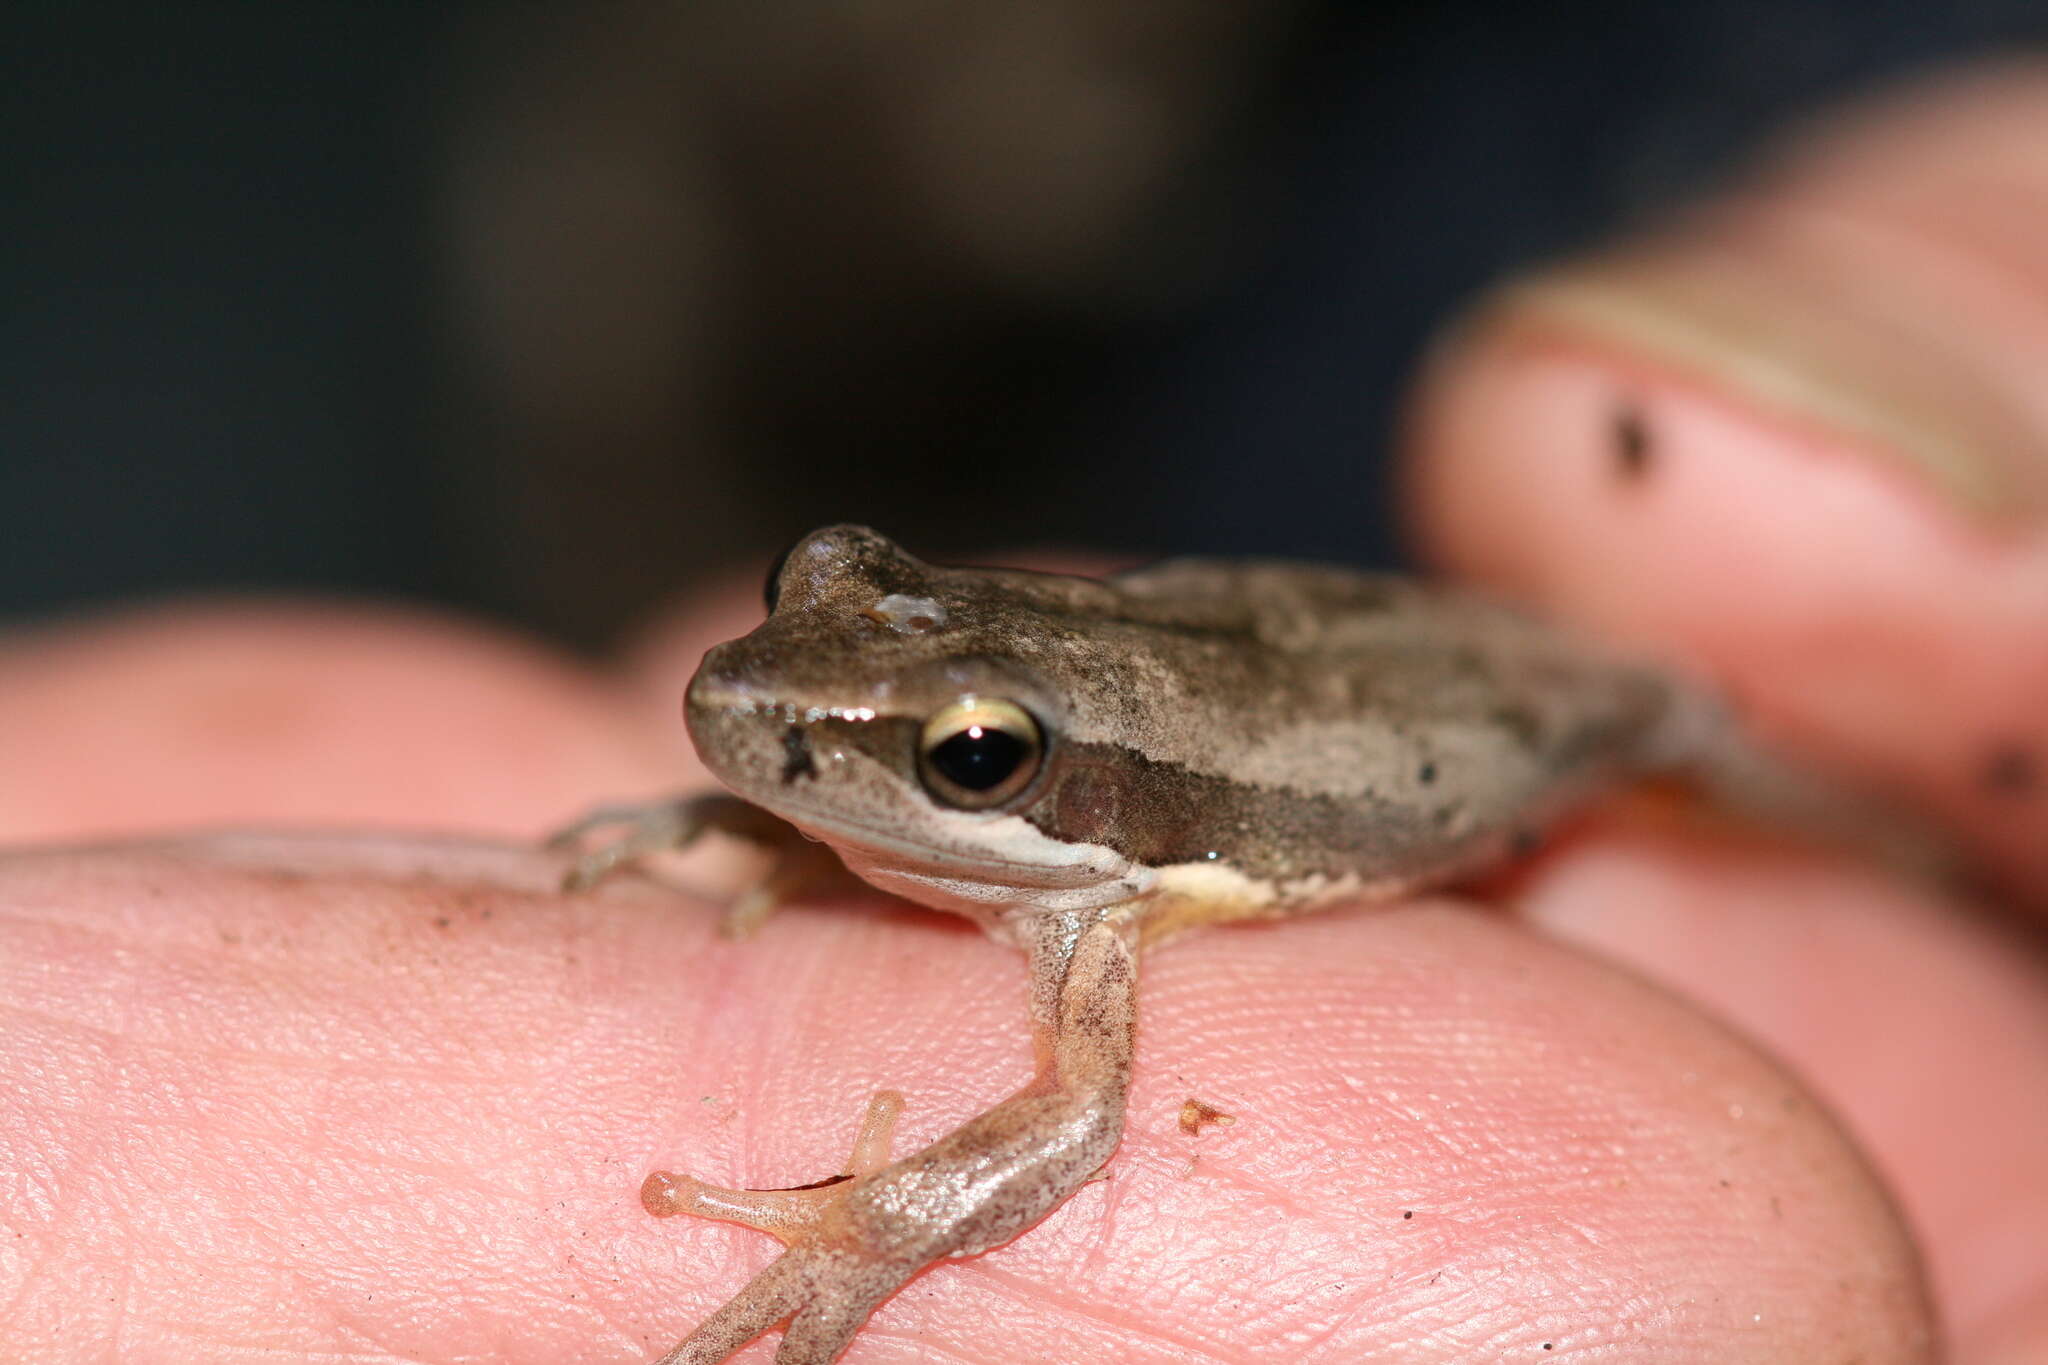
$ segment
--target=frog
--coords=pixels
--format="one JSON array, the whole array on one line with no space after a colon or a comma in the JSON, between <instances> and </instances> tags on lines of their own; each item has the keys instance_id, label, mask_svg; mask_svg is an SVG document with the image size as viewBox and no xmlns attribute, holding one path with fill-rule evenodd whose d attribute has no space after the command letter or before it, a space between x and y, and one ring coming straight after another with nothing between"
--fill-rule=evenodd
<instances>
[{"instance_id":1,"label":"frog","mask_svg":"<svg viewBox=\"0 0 2048 1365\"><path fill-rule=\"evenodd\" d=\"M669 1351L659 1365L713 1365L780 1325L777 1365L824 1365L841 1357L876 1306L929 1266L996 1248L1037 1224L1109 1166L1125 1128L1142 957L1195 928L1395 900L1491 870L1597 796L1643 779L1712 771L1732 752L1730 709L1711 688L1476 595L1394 574L1280 560L1180 558L1098 577L925 563L871 528L837 524L803 537L768 574L765 621L705 655L684 696L687 732L723 791L592 813L558 841L585 847L568 880L583 888L655 849L686 847L714 829L769 845L779 855L762 886L736 900L727 928L744 933L816 874L818 849L879 890L967 918L1024 955L1035 1068L1030 1083L917 1152L890 1155L901 1093L872 1097L843 1172L805 1188L751 1191L657 1170L641 1189L648 1210L735 1222L779 1238L786 1250ZM596 847L586 836L615 824L626 832Z\"/></svg>"}]
</instances>

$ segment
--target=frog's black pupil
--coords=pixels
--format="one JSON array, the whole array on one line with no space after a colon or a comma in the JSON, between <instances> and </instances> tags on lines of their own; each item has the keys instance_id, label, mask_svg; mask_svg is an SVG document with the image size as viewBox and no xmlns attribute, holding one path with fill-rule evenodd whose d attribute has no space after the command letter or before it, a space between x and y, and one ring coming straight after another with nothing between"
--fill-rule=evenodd
<instances>
[{"instance_id":1,"label":"frog's black pupil","mask_svg":"<svg viewBox=\"0 0 2048 1365\"><path fill-rule=\"evenodd\" d=\"M774 559L769 568L764 582L763 595L767 612L772 615L778 606L780 591L780 578L791 554L801 541L797 541L784 548Z\"/></svg>"},{"instance_id":2,"label":"frog's black pupil","mask_svg":"<svg viewBox=\"0 0 2048 1365\"><path fill-rule=\"evenodd\" d=\"M934 747L928 756L932 768L949 781L962 789L977 792L988 791L1009 779L1028 756L1031 748L1025 741L1005 730L975 725L965 728Z\"/></svg>"}]
</instances>

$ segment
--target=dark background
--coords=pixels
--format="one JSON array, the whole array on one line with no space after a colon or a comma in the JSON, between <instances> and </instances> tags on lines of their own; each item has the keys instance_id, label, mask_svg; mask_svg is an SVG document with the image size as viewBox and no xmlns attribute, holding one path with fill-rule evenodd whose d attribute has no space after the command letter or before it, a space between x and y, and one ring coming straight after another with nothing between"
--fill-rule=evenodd
<instances>
[{"instance_id":1,"label":"dark background","mask_svg":"<svg viewBox=\"0 0 2048 1365\"><path fill-rule=\"evenodd\" d=\"M593 643L693 576L765 555L816 521L866 519L933 556L1037 542L1394 559L1383 455L1399 389L1430 329L1490 278L1596 239L1704 184L1772 129L1827 100L1948 58L2001 52L2048 34L2038 3L1718 0L1654 5L1152 3L677 3L673 5L13 5L0 67L8 172L0 258L0 622L193 589L310 589L442 601Z\"/></svg>"}]
</instances>

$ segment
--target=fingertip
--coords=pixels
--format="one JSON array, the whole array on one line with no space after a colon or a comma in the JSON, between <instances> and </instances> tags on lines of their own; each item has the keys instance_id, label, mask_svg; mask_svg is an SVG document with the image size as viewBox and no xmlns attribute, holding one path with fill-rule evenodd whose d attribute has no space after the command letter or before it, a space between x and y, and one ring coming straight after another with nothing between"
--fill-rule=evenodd
<instances>
[{"instance_id":1,"label":"fingertip","mask_svg":"<svg viewBox=\"0 0 2048 1365\"><path fill-rule=\"evenodd\" d=\"M1237 1237L1267 1238L1256 1211L1284 1191L1289 1225L1321 1259L1295 1268L1276 1255L1269 1271L1282 1282L1323 1270L1349 1309L1331 1343L1363 1357L1407 1342L1406 1360L1471 1359L1446 1343L1484 1341L1504 1359L1607 1350L1656 1361L1929 1360L1933 1323L1914 1246L1882 1186L1831 1116L1773 1062L1659 990L1464 906L1440 902L1290 924L1271 934L1208 935L1158 956L1149 971L1146 1056L1116 1182L1124 1198L1143 1198L1155 1223L1219 1260ZM1239 1122L1190 1139L1175 1121L1191 1090L1228 1107ZM1218 1328L1234 1341L1226 1303Z\"/></svg>"},{"instance_id":2,"label":"fingertip","mask_svg":"<svg viewBox=\"0 0 2048 1365\"><path fill-rule=\"evenodd\" d=\"M1613 825L1543 861L1515 891L1515 911L1548 933L1642 972L1728 1020L1798 1070L1855 1131L1921 1235L1939 1300L1958 1332L1974 1331L2039 1279L2039 1258L2020 1250L2038 1238L2048 1181L2038 1147L2048 1124L2048 989L2015 927L1986 920L1951 900L1818 853L1724 833Z\"/></svg>"},{"instance_id":3,"label":"fingertip","mask_svg":"<svg viewBox=\"0 0 2048 1365\"><path fill-rule=\"evenodd\" d=\"M1729 266L1754 240L1698 235L1507 288L1483 303L1427 365L1411 406L1404 451L1407 490L1424 555L1455 573L1682 662L1726 686L1765 733L1854 778L1908 794L1941 812L2021 892L2048 893L2048 531L2048 514L2015 451L2048 468L2048 420L1979 401L1966 356L1911 386L1887 381L1905 352L1932 333L1907 329L1844 360L1834 324L1800 335L1815 306L1785 262ZM1992 448L2008 452L1995 467L1976 456ZM1715 294L1704 285L1748 281Z\"/></svg>"}]
</instances>

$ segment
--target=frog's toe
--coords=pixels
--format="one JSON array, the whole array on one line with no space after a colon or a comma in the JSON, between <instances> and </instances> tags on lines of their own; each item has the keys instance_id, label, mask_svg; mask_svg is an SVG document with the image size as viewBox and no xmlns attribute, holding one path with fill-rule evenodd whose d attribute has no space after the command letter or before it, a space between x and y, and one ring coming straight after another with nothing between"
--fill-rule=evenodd
<instances>
[{"instance_id":1,"label":"frog's toe","mask_svg":"<svg viewBox=\"0 0 2048 1365\"><path fill-rule=\"evenodd\" d=\"M835 1267L840 1273L816 1287L816 1294L793 1316L775 1355L776 1365L828 1365L843 1353L875 1308L915 1270L896 1271L876 1263L864 1262Z\"/></svg>"},{"instance_id":2,"label":"frog's toe","mask_svg":"<svg viewBox=\"0 0 2048 1365\"><path fill-rule=\"evenodd\" d=\"M706 1318L690 1335L654 1365L717 1365L780 1321L790 1316L799 1307L802 1287L799 1267L787 1252L755 1277L745 1288Z\"/></svg>"},{"instance_id":3,"label":"frog's toe","mask_svg":"<svg viewBox=\"0 0 2048 1365\"><path fill-rule=\"evenodd\" d=\"M778 908L812 895L826 894L843 885L856 890L860 884L825 844L809 841L791 829L789 838L773 849L773 861L760 880L742 891L727 907L719 922L720 933L730 940L745 940L761 927Z\"/></svg>"},{"instance_id":4,"label":"frog's toe","mask_svg":"<svg viewBox=\"0 0 2048 1365\"><path fill-rule=\"evenodd\" d=\"M921 1267L921 1259L899 1264L864 1247L833 1217L852 1185L888 1164L893 1131L903 1103L899 1093L882 1090L869 1101L848 1163L850 1171L807 1186L773 1191L719 1187L682 1174L657 1171L642 1185L642 1205L658 1216L689 1214L742 1224L778 1237L789 1249L705 1321L657 1365L715 1365L779 1322L789 1322L775 1357L777 1365L828 1365L845 1349L873 1309Z\"/></svg>"},{"instance_id":5,"label":"frog's toe","mask_svg":"<svg viewBox=\"0 0 2048 1365\"><path fill-rule=\"evenodd\" d=\"M679 1172L655 1171L644 1180L641 1193L642 1206L659 1218L684 1214L741 1224L772 1235L793 1248L806 1241L822 1217L843 1198L845 1184L887 1166L895 1126L903 1108L902 1094L884 1089L873 1094L864 1112L848 1162L848 1171L805 1186L788 1189L760 1190L716 1186Z\"/></svg>"},{"instance_id":6,"label":"frog's toe","mask_svg":"<svg viewBox=\"0 0 2048 1365\"><path fill-rule=\"evenodd\" d=\"M692 797L635 804L613 805L596 808L548 837L545 846L552 851L571 852L586 844L599 831L617 830L612 836L582 849L563 875L562 890L574 893L590 889L614 871L649 854L688 846L701 832L705 823Z\"/></svg>"},{"instance_id":7,"label":"frog's toe","mask_svg":"<svg viewBox=\"0 0 2048 1365\"><path fill-rule=\"evenodd\" d=\"M718 1309L657 1365L718 1365L759 1335L787 1319L787 1325L774 1357L775 1365L830 1365L843 1353L874 1309L918 1269L891 1265L858 1253L820 1247L790 1249L757 1276L736 1296Z\"/></svg>"},{"instance_id":8,"label":"frog's toe","mask_svg":"<svg viewBox=\"0 0 2048 1365\"><path fill-rule=\"evenodd\" d=\"M761 925L777 907L851 875L826 846L809 840L783 820L730 794L714 792L597 808L551 835L545 843L551 851L576 853L561 882L564 892L588 891L618 869L650 855L689 848L708 832L717 831L766 849L772 858L765 874L731 903L720 925L727 938L744 938Z\"/></svg>"}]
</instances>

